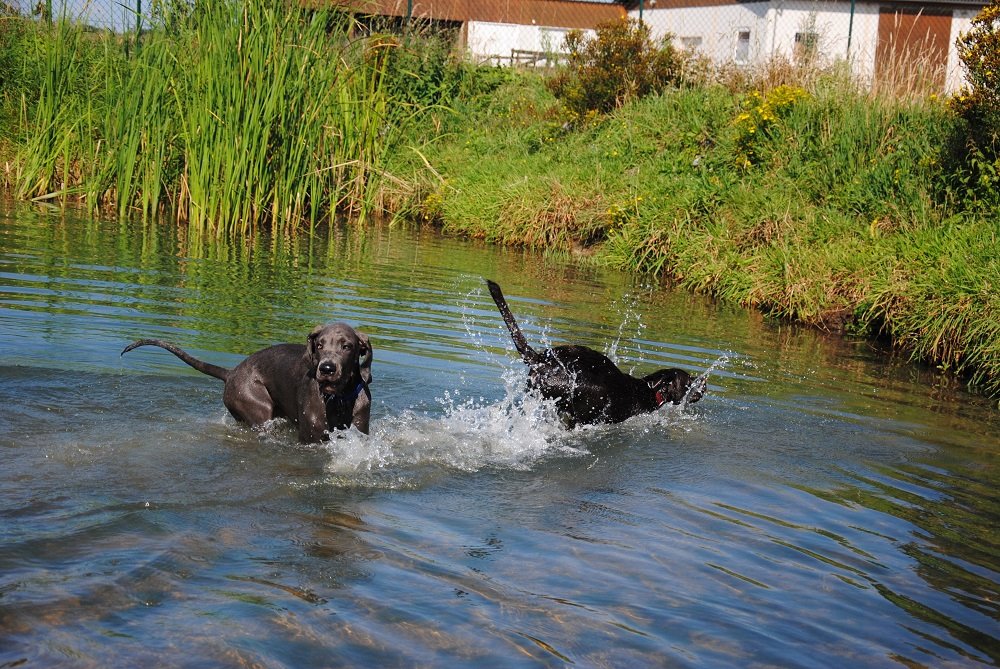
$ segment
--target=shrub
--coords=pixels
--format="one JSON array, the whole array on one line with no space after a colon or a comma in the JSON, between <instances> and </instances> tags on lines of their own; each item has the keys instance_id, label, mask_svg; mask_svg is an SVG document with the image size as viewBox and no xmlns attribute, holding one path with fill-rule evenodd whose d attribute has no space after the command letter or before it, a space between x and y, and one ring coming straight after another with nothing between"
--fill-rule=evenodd
<instances>
[{"instance_id":1,"label":"shrub","mask_svg":"<svg viewBox=\"0 0 1000 669\"><path fill-rule=\"evenodd\" d=\"M649 28L646 24L635 19L623 18L598 25L594 37L589 37L579 30L570 31L565 40L569 61L568 68L550 80L550 89L577 118L586 118L588 114L609 112L632 100L660 92L678 81L683 68L683 56L670 44L671 36L667 35L658 41L652 39Z\"/></svg>"},{"instance_id":2,"label":"shrub","mask_svg":"<svg viewBox=\"0 0 1000 669\"><path fill-rule=\"evenodd\" d=\"M1000 50L1000 0L995 0L981 10L972 21L972 29L967 33L961 34L957 41L958 52L964 66L972 98L985 109L995 116L1000 114Z\"/></svg>"},{"instance_id":3,"label":"shrub","mask_svg":"<svg viewBox=\"0 0 1000 669\"><path fill-rule=\"evenodd\" d=\"M955 174L958 189L969 206L993 208L1000 206L1000 112L1000 0L994 0L973 19L971 30L957 39L958 54L963 64L968 84L950 100L951 106L967 124L965 136L959 138L952 153L957 155Z\"/></svg>"},{"instance_id":4,"label":"shrub","mask_svg":"<svg viewBox=\"0 0 1000 669\"><path fill-rule=\"evenodd\" d=\"M769 136L772 128L780 119L785 117L799 100L809 96L803 88L781 85L772 90L765 96L756 90L745 98L741 106L743 111L733 120L736 131L737 162L740 167L747 168L759 161L758 145L762 138Z\"/></svg>"},{"instance_id":5,"label":"shrub","mask_svg":"<svg viewBox=\"0 0 1000 669\"><path fill-rule=\"evenodd\" d=\"M462 91L464 80L472 69L453 52L451 35L428 33L424 34L408 34L402 37L389 37L394 46L389 53L389 65L386 69L386 80L387 90L395 102L411 107L425 107L450 104Z\"/></svg>"}]
</instances>

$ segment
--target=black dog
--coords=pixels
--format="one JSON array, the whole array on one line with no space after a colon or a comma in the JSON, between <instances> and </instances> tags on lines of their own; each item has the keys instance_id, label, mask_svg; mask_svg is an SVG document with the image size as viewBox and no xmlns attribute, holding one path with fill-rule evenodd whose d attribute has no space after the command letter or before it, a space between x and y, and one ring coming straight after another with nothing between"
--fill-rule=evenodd
<instances>
[{"instance_id":1,"label":"black dog","mask_svg":"<svg viewBox=\"0 0 1000 669\"><path fill-rule=\"evenodd\" d=\"M199 360L172 344L156 339L139 339L125 348L121 356L139 346L153 345L166 349L196 370L224 381L223 403L234 417L253 426L258 426L274 418L285 417L297 423L300 441L307 443L322 441L328 430L345 429L352 425L366 435L369 430L371 397L368 385L371 380L372 349L367 336L343 322L317 327L308 336L306 344L278 344L252 354L231 370Z\"/></svg>"},{"instance_id":2,"label":"black dog","mask_svg":"<svg viewBox=\"0 0 1000 669\"><path fill-rule=\"evenodd\" d=\"M529 345L509 309L500 287L493 281L487 280L490 293L504 320L518 352L529 367L529 387L540 392L543 397L554 400L567 425L601 423L618 423L638 414L652 412L667 403L696 402L704 395L704 379L693 379L688 373L680 369L662 369L640 379L624 373L606 356L590 348L577 345L563 345L538 352Z\"/></svg>"}]
</instances>

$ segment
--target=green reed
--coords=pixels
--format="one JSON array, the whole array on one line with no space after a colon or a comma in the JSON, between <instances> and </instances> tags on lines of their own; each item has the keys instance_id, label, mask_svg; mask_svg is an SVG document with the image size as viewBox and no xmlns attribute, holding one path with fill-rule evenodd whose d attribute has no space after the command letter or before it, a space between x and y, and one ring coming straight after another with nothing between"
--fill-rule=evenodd
<instances>
[{"instance_id":1,"label":"green reed","mask_svg":"<svg viewBox=\"0 0 1000 669\"><path fill-rule=\"evenodd\" d=\"M20 154L20 165L17 194L23 196L28 193L43 196L66 196L65 186L71 181L72 161L67 159L79 134L81 96L75 94L74 84L84 79L82 72L86 61L73 56L79 52L82 34L63 21L56 23L50 40L34 40L35 32L30 33L24 43L27 57L39 63L37 83L40 91L32 125L34 130L28 137L26 146Z\"/></svg>"},{"instance_id":2,"label":"green reed","mask_svg":"<svg viewBox=\"0 0 1000 669\"><path fill-rule=\"evenodd\" d=\"M333 11L307 11L298 5L255 0L200 0L180 14L167 15L130 50L119 36L89 34L63 20L50 30L38 29L40 92L29 123L35 130L18 155L17 194L24 198L80 198L95 208L111 208L120 216L156 217L167 213L190 225L216 234L245 232L260 225L312 226L340 215L365 215L374 203L372 186L379 181L392 133L386 131L388 100L383 85L386 52L393 45L376 39L350 40L348 17Z\"/></svg>"}]
</instances>

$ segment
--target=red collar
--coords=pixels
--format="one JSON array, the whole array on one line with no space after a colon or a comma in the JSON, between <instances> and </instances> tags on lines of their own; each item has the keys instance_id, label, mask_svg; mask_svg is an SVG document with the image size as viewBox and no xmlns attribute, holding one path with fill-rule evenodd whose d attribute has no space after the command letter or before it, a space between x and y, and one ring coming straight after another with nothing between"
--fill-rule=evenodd
<instances>
[{"instance_id":1,"label":"red collar","mask_svg":"<svg viewBox=\"0 0 1000 669\"><path fill-rule=\"evenodd\" d=\"M664 397L661 390L655 390L655 399L657 403L657 408L661 407L668 401Z\"/></svg>"}]
</instances>

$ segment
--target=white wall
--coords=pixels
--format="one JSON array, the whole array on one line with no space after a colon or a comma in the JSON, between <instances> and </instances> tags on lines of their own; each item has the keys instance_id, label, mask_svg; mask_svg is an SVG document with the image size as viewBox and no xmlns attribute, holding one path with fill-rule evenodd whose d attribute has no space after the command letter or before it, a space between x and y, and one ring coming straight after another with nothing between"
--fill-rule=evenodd
<instances>
[{"instance_id":1,"label":"white wall","mask_svg":"<svg viewBox=\"0 0 1000 669\"><path fill-rule=\"evenodd\" d=\"M966 83L965 74L962 64L958 57L957 49L952 48L949 53L946 77L946 91L955 92ZM955 42L961 33L968 32L971 26L971 21L978 12L964 9L957 9L953 11L951 42Z\"/></svg>"},{"instance_id":2,"label":"white wall","mask_svg":"<svg viewBox=\"0 0 1000 669\"><path fill-rule=\"evenodd\" d=\"M652 36L657 39L668 33L673 35L678 46L682 46L682 40L702 39L697 51L717 62L733 61L737 54L738 34L743 31L750 31L749 62L756 62L760 57L764 44L767 2L758 2L718 6L669 9L656 9L655 5L643 10L643 20L650 26ZM639 11L629 12L633 18L638 18Z\"/></svg>"},{"instance_id":3,"label":"white wall","mask_svg":"<svg viewBox=\"0 0 1000 669\"><path fill-rule=\"evenodd\" d=\"M503 64L506 58L508 63L513 50L548 53L564 53L564 38L570 29L562 27L469 21L467 25L467 47L474 60L481 61L493 59ZM587 34L593 34L593 31L583 31Z\"/></svg>"},{"instance_id":4,"label":"white wall","mask_svg":"<svg viewBox=\"0 0 1000 669\"><path fill-rule=\"evenodd\" d=\"M790 58L794 55L796 33L814 32L818 35L817 56L821 64L827 65L839 60L849 59L854 73L866 81L873 79L879 20L879 4L870 2L856 2L852 20L849 0L774 0L770 2L744 3L718 6L662 9L647 5L643 12L643 20L648 23L654 36L673 33L677 47L701 37L700 52L718 63L733 62L738 31L751 30L751 63L762 63L778 55ZM961 31L967 31L976 11L955 9L953 13L951 42L946 75L946 90L951 93L962 85L965 77L953 43ZM630 15L638 18L637 10ZM848 35L851 49L848 53Z\"/></svg>"},{"instance_id":5,"label":"white wall","mask_svg":"<svg viewBox=\"0 0 1000 669\"><path fill-rule=\"evenodd\" d=\"M850 2L810 2L806 0L776 0L769 12L769 34L768 55L792 58L795 52L795 33L814 32L818 37L816 58L821 65L829 65L836 61L850 59L854 73L865 80L871 80L874 73L875 49L877 38L879 11L878 4L856 3L852 20Z\"/></svg>"}]
</instances>

